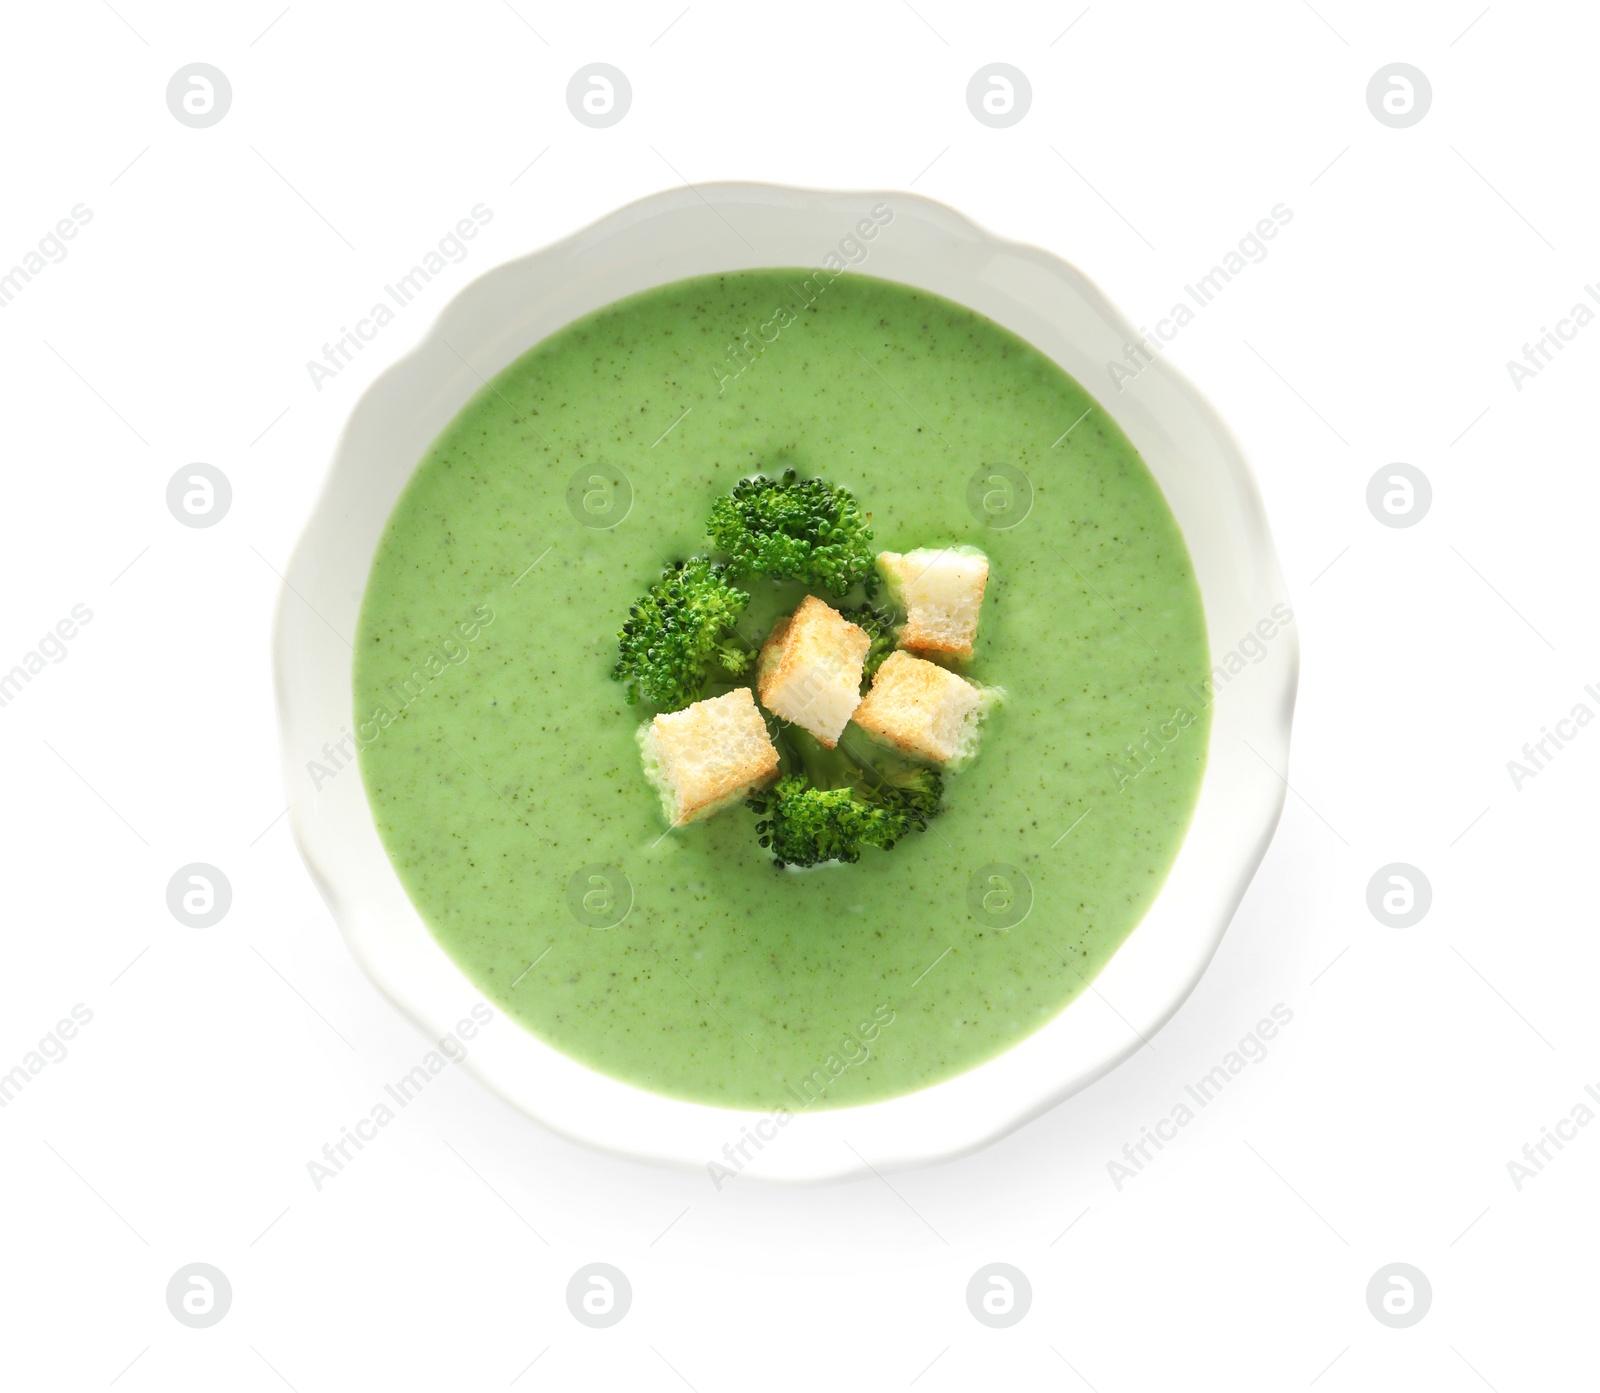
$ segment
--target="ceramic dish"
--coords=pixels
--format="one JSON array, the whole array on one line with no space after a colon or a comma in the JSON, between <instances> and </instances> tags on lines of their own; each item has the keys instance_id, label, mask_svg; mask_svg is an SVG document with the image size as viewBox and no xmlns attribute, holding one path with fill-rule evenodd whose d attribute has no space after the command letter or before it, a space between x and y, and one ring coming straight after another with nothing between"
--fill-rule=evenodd
<instances>
[{"instance_id":1,"label":"ceramic dish","mask_svg":"<svg viewBox=\"0 0 1600 1393\"><path fill-rule=\"evenodd\" d=\"M429 445L486 380L559 328L622 297L696 275L759 267L832 265L868 208L888 204L894 219L872 243L866 273L933 292L987 316L1033 345L1094 394L1144 458L1185 538L1200 589L1213 663L1226 665L1210 692L1210 748L1193 820L1165 883L1141 922L1087 991L1035 1034L964 1074L890 1100L784 1116L695 1104L652 1093L588 1069L505 1019L475 1034L463 1065L518 1107L560 1132L612 1151L699 1167L725 1162L726 1146L754 1136L734 1167L743 1176L812 1181L957 1154L1003 1134L1110 1070L1159 1029L1192 990L1213 954L1263 854L1281 812L1297 663L1294 627L1261 504L1239 447L1197 391L1158 357L1117 385L1107 366L1122 361L1137 332L1081 273L1052 254L997 238L950 209L911 194L830 192L727 183L658 194L621 209L560 243L488 271L452 301L417 348L381 375L357 403L335 455L327 484L290 565L277 619L276 661L287 787L294 833L352 951L377 985L433 1039L446 1038L482 999L414 909L382 845L359 773L314 777L309 766L352 725L351 636L378 542L397 499Z\"/></svg>"}]
</instances>

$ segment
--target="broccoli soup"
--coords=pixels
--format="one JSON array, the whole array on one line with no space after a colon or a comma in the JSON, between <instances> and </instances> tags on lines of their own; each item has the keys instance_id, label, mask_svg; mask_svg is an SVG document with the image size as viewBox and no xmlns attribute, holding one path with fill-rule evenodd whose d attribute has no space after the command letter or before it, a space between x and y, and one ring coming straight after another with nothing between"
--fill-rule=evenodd
<instances>
[{"instance_id":1,"label":"broccoli soup","mask_svg":"<svg viewBox=\"0 0 1600 1393\"><path fill-rule=\"evenodd\" d=\"M608 306L549 337L504 370L465 407L422 459L381 537L361 610L354 675L361 770L378 829L405 888L437 940L492 1004L552 1046L606 1075L685 1100L760 1110L840 1107L906 1093L971 1068L1039 1029L1086 988L1152 903L1188 827L1206 758L1208 650L1201 601L1184 541L1157 484L1109 414L1045 356L983 316L932 295L861 275L772 269L680 281Z\"/></svg>"}]
</instances>

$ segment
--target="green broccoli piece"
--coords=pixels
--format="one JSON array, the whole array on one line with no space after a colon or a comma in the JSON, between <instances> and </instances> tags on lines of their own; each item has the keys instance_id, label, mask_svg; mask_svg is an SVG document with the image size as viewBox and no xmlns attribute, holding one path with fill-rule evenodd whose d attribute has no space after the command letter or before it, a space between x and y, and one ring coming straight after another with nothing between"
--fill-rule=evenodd
<instances>
[{"instance_id":1,"label":"green broccoli piece","mask_svg":"<svg viewBox=\"0 0 1600 1393\"><path fill-rule=\"evenodd\" d=\"M777 865L810 866L831 860L858 862L863 848L871 845L888 851L908 833L923 830L939 810L943 781L937 772L887 758L874 767L841 749L827 750L805 731L793 726L786 734L805 772L785 774L773 787L754 794L746 801L759 817L756 827L760 844L772 851Z\"/></svg>"},{"instance_id":2,"label":"green broccoli piece","mask_svg":"<svg viewBox=\"0 0 1600 1393\"><path fill-rule=\"evenodd\" d=\"M839 610L844 618L862 628L868 635L871 641L864 660L861 691L866 692L879 668L896 646L895 625L891 616L869 604Z\"/></svg>"},{"instance_id":3,"label":"green broccoli piece","mask_svg":"<svg viewBox=\"0 0 1600 1393\"><path fill-rule=\"evenodd\" d=\"M805 867L831 860L858 862L872 818L865 806L856 802L852 789L818 790L800 776L784 776L774 786L750 797L749 806L761 816L756 825L760 845L772 850L776 864Z\"/></svg>"},{"instance_id":4,"label":"green broccoli piece","mask_svg":"<svg viewBox=\"0 0 1600 1393\"><path fill-rule=\"evenodd\" d=\"M760 572L775 580L792 580L842 597L857 582L875 583L873 536L851 492L820 479L800 479L792 468L776 480L759 475L741 481L712 505L707 534L713 545L731 558L731 567L739 573Z\"/></svg>"},{"instance_id":5,"label":"green broccoli piece","mask_svg":"<svg viewBox=\"0 0 1600 1393\"><path fill-rule=\"evenodd\" d=\"M714 665L732 676L743 672L752 660L749 646L733 629L750 596L729 583L725 565L697 557L665 567L661 579L629 609L629 617L619 632L619 655L611 676L627 684L626 699L630 705L640 700L667 712L681 709L700 699Z\"/></svg>"},{"instance_id":6,"label":"green broccoli piece","mask_svg":"<svg viewBox=\"0 0 1600 1393\"><path fill-rule=\"evenodd\" d=\"M942 776L935 770L924 767L907 766L893 771L879 769L875 780L855 789L857 796L871 805L880 808L900 824L895 840L909 832L925 830L928 823L941 810ZM886 848L893 845L893 840L884 843Z\"/></svg>"}]
</instances>

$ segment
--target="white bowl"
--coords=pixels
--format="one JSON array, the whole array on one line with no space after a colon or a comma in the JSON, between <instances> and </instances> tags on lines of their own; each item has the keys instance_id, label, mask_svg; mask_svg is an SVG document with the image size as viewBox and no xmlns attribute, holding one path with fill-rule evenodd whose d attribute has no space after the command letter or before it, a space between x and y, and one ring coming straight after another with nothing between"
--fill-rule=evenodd
<instances>
[{"instance_id":1,"label":"white bowl","mask_svg":"<svg viewBox=\"0 0 1600 1393\"><path fill-rule=\"evenodd\" d=\"M1199 582L1215 663L1287 599L1260 500L1240 448L1199 392L1159 357L1117 392L1106 369L1138 335L1083 273L1047 252L998 238L947 207L903 192L846 193L733 183L662 192L620 209L561 242L486 272L449 304L418 348L381 374L353 409L326 485L289 568L277 619L276 662L288 797L295 835L353 953L382 990L435 1040L446 1035L480 995L430 934L390 865L355 767L315 787L306 765L350 729L354 702L350 645L375 549L395 501L429 445L485 380L568 322L632 293L690 276L752 267L825 265L874 204L888 203L894 219L872 242L863 272L929 290L983 313L1041 350L1104 402L1157 478L1187 542ZM473 1041L465 1066L514 1104L561 1133L619 1153L704 1167L751 1133L763 1141L729 1168L776 1180L817 1180L959 1154L1006 1133L1116 1066L1172 1016L1206 968L1264 852L1281 812L1298 657L1292 624L1265 646L1265 657L1215 692L1209 756L1193 821L1158 899L1094 984L1047 1025L989 1062L941 1083L892 1100L771 1120L769 1115L693 1104L650 1093L590 1070L501 1017Z\"/></svg>"}]
</instances>

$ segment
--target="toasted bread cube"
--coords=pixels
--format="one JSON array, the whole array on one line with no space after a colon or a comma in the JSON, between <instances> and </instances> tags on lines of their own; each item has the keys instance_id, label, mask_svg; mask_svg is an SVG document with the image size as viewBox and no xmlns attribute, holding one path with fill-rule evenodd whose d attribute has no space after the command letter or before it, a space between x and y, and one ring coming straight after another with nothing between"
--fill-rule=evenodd
<instances>
[{"instance_id":1,"label":"toasted bread cube","mask_svg":"<svg viewBox=\"0 0 1600 1393\"><path fill-rule=\"evenodd\" d=\"M990 565L982 552L970 547L921 548L903 554L881 552L876 561L893 597L908 613L899 638L900 647L917 651L945 655L964 660L971 657Z\"/></svg>"},{"instance_id":2,"label":"toasted bread cube","mask_svg":"<svg viewBox=\"0 0 1600 1393\"><path fill-rule=\"evenodd\" d=\"M802 726L827 748L833 748L859 702L864 661L871 642L869 635L824 602L809 594L790 618L778 622L758 656L757 679L762 705L782 719Z\"/></svg>"},{"instance_id":3,"label":"toasted bread cube","mask_svg":"<svg viewBox=\"0 0 1600 1393\"><path fill-rule=\"evenodd\" d=\"M657 715L651 723L641 726L638 735L646 776L661 794L664 814L673 827L708 818L776 778L780 758L749 688L738 688L723 695L697 702L682 711Z\"/></svg>"},{"instance_id":4,"label":"toasted bread cube","mask_svg":"<svg viewBox=\"0 0 1600 1393\"><path fill-rule=\"evenodd\" d=\"M782 659L785 639L792 621L792 616L783 616L776 621L758 654L755 674L757 687L764 697L767 680L776 669Z\"/></svg>"},{"instance_id":5,"label":"toasted bread cube","mask_svg":"<svg viewBox=\"0 0 1600 1393\"><path fill-rule=\"evenodd\" d=\"M957 768L975 753L979 719L1001 694L998 688L983 688L942 667L898 649L887 657L875 676L872 687L853 715L855 724L874 739L914 759L944 768Z\"/></svg>"}]
</instances>

